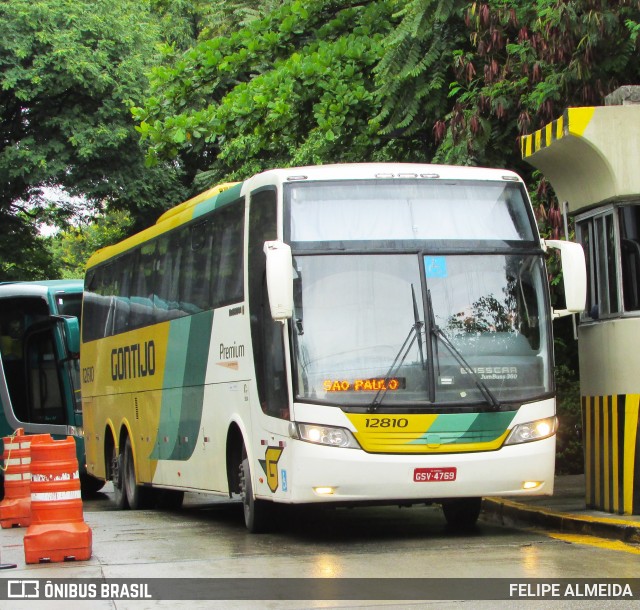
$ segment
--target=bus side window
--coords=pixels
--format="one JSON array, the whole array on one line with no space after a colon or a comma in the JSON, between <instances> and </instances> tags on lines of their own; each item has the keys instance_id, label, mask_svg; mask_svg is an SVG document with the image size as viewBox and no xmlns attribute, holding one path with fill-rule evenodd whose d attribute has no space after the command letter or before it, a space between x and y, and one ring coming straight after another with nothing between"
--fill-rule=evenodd
<instances>
[{"instance_id":1,"label":"bus side window","mask_svg":"<svg viewBox=\"0 0 640 610\"><path fill-rule=\"evenodd\" d=\"M131 323L130 314L131 316L130 293L134 267L136 260L135 253L129 253L122 256L117 259L114 272L117 274L117 279L114 279L113 287L113 296L112 305L115 309L114 313L113 328L113 334L117 334L128 331Z\"/></svg>"},{"instance_id":2,"label":"bus side window","mask_svg":"<svg viewBox=\"0 0 640 610\"><path fill-rule=\"evenodd\" d=\"M256 377L259 399L262 409L268 415L285 419L289 418L288 396L285 372L283 327L281 323L272 321L266 287L266 261L263 249L265 241L277 239L276 223L277 211L276 190L263 190L252 194L251 199L249 225L249 304L251 319L251 333L255 357Z\"/></svg>"},{"instance_id":3,"label":"bus side window","mask_svg":"<svg viewBox=\"0 0 640 610\"><path fill-rule=\"evenodd\" d=\"M260 338L263 346L263 360L262 364L264 372L264 399L261 403L263 410L269 415L285 419L289 418L287 385L286 380L285 360L283 334L283 327L281 323L272 320L265 276L262 287L263 301L261 311L261 321L262 334Z\"/></svg>"},{"instance_id":4,"label":"bus side window","mask_svg":"<svg viewBox=\"0 0 640 610\"><path fill-rule=\"evenodd\" d=\"M205 221L192 226L181 231L182 252L180 272L180 307L186 314L194 314L210 309L211 255L211 245L212 239L210 223Z\"/></svg>"},{"instance_id":5,"label":"bus side window","mask_svg":"<svg viewBox=\"0 0 640 610\"><path fill-rule=\"evenodd\" d=\"M133 270L129 302L129 329L139 328L153 323L154 315L154 275L156 242L152 241L142 245L138 251Z\"/></svg>"},{"instance_id":6,"label":"bus side window","mask_svg":"<svg viewBox=\"0 0 640 610\"><path fill-rule=\"evenodd\" d=\"M178 237L179 234L174 232L160 237L158 241L156 265L155 306L155 322L162 322L180 317L185 314L180 310L179 286L180 264L182 251Z\"/></svg>"},{"instance_id":7,"label":"bus side window","mask_svg":"<svg viewBox=\"0 0 640 610\"><path fill-rule=\"evenodd\" d=\"M243 297L243 256L244 200L240 200L217 212L213 217L213 241L212 286L213 306L216 307L241 301Z\"/></svg>"},{"instance_id":8,"label":"bus side window","mask_svg":"<svg viewBox=\"0 0 640 610\"><path fill-rule=\"evenodd\" d=\"M115 297L118 293L118 278L115 264L111 263L94 270L87 282L87 286L84 297L83 334L83 340L88 341L113 335L116 322L116 309L117 305Z\"/></svg>"},{"instance_id":9,"label":"bus side window","mask_svg":"<svg viewBox=\"0 0 640 610\"><path fill-rule=\"evenodd\" d=\"M105 326L108 312L108 304L105 308L103 298L100 292L101 278L104 271L104 267L100 267L89 271L85 280L85 287L83 297L82 336L83 342L92 341L102 336L102 332Z\"/></svg>"}]
</instances>

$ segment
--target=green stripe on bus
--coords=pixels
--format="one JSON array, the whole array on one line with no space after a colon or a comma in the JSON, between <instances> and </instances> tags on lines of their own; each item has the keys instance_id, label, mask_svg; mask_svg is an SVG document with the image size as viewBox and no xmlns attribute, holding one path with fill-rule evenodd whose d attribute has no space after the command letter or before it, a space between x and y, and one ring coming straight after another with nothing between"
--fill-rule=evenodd
<instances>
[{"instance_id":1,"label":"green stripe on bus","mask_svg":"<svg viewBox=\"0 0 640 610\"><path fill-rule=\"evenodd\" d=\"M160 417L155 445L149 459L189 460L195 447L200 426L203 406L204 386L212 327L213 311L208 311L196 315L178 319L171 322L169 332Z\"/></svg>"},{"instance_id":2,"label":"green stripe on bus","mask_svg":"<svg viewBox=\"0 0 640 610\"><path fill-rule=\"evenodd\" d=\"M486 442L494 440L502 435L515 417L517 411L489 413L445 414L440 414L422 437L411 442L415 443L423 443L429 440L429 435L438 435L443 444L452 444Z\"/></svg>"},{"instance_id":3,"label":"green stripe on bus","mask_svg":"<svg viewBox=\"0 0 640 610\"><path fill-rule=\"evenodd\" d=\"M182 390L181 410L178 428L178 440L169 459L176 460L189 460L195 448L201 424L205 384L205 378L207 369L213 317L213 310L192 316L188 341L188 345Z\"/></svg>"},{"instance_id":4,"label":"green stripe on bus","mask_svg":"<svg viewBox=\"0 0 640 610\"><path fill-rule=\"evenodd\" d=\"M198 204L194 209L192 218L194 219L203 215L213 210L224 206L240 198L241 190L243 183L239 183L228 189L223 191L217 195Z\"/></svg>"},{"instance_id":5,"label":"green stripe on bus","mask_svg":"<svg viewBox=\"0 0 640 610\"><path fill-rule=\"evenodd\" d=\"M184 317L171 322L169 332L166 363L164 373L161 409L157 435L154 449L149 459L167 459L172 455L174 447L177 441L179 424L182 407L182 385L185 374L186 363L186 356L190 332L191 317Z\"/></svg>"}]
</instances>

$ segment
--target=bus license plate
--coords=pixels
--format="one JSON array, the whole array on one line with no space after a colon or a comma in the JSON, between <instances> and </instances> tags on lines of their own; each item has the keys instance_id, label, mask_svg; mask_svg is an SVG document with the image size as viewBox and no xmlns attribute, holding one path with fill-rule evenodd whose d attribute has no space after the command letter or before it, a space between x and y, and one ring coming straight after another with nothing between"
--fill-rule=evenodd
<instances>
[{"instance_id":1,"label":"bus license plate","mask_svg":"<svg viewBox=\"0 0 640 610\"><path fill-rule=\"evenodd\" d=\"M414 482L447 482L456 480L457 472L457 467L443 467L441 468L414 468Z\"/></svg>"}]
</instances>

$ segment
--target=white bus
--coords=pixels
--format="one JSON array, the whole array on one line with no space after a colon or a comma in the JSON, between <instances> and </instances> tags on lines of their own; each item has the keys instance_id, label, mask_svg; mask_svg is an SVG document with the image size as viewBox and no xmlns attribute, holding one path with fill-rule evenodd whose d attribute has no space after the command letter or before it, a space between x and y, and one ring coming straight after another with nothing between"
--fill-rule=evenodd
<instances>
[{"instance_id":1,"label":"white bus","mask_svg":"<svg viewBox=\"0 0 640 610\"><path fill-rule=\"evenodd\" d=\"M92 256L85 279L81 358L83 409L88 472L99 478L113 480L117 505L132 508L163 502L179 503L185 490L241 497L249 531L265 530L277 504L441 503L449 525L471 527L478 518L482 496L552 494L556 427L550 306L544 251L524 184L516 174L503 170L411 164L355 164L270 170L233 185L221 185L165 213L152 228ZM585 285L584 257L578 244L553 242L562 251L567 308L558 315L583 309Z\"/></svg>"}]
</instances>

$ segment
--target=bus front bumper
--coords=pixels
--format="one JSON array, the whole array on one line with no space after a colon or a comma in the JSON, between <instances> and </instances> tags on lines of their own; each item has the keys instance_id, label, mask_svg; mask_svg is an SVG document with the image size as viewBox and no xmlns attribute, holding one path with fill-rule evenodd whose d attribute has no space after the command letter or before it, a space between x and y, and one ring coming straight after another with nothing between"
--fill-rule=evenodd
<instances>
[{"instance_id":1,"label":"bus front bumper","mask_svg":"<svg viewBox=\"0 0 640 610\"><path fill-rule=\"evenodd\" d=\"M345 449L322 446L296 440L287 442L288 459L284 460L278 471L278 489L274 492L260 485L256 495L265 499L294 504L327 502L348 504L402 502L415 503L465 497L549 495L553 493L555 458L555 436L543 440L504 447L495 451L467 453L399 455L395 454L370 454L358 449Z\"/></svg>"}]
</instances>

